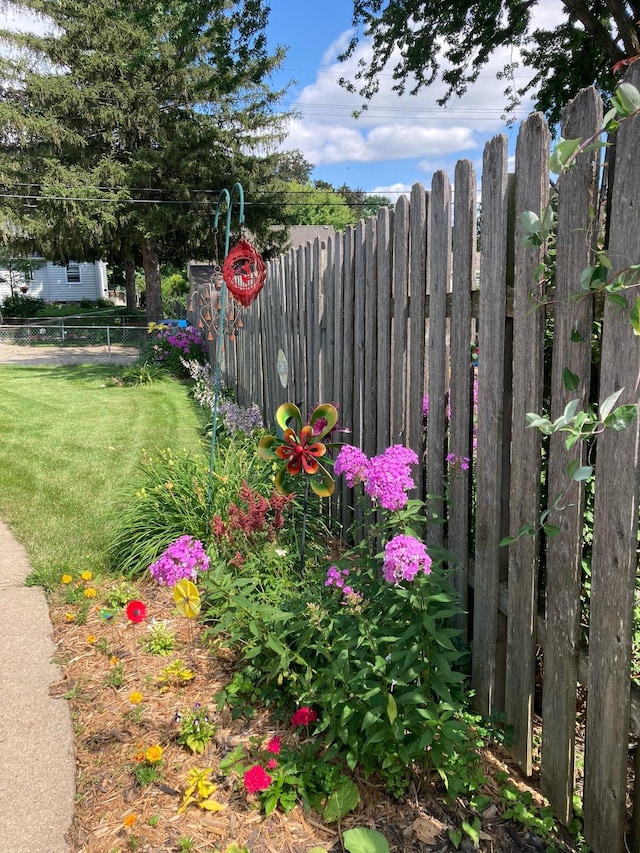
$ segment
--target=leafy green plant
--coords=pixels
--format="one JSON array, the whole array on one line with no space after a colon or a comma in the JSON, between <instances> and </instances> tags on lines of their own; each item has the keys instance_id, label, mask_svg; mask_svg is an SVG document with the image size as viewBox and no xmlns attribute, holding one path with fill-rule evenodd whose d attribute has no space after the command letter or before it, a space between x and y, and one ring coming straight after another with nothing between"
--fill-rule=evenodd
<instances>
[{"instance_id":1,"label":"leafy green plant","mask_svg":"<svg viewBox=\"0 0 640 853\"><path fill-rule=\"evenodd\" d=\"M126 579L120 579L111 583L106 590L104 596L107 607L111 609L124 608L129 602L140 598L140 590Z\"/></svg>"},{"instance_id":2,"label":"leafy green plant","mask_svg":"<svg viewBox=\"0 0 640 853\"><path fill-rule=\"evenodd\" d=\"M176 641L175 631L171 628L166 620L159 621L154 619L148 626L149 632L149 636L140 640L144 649L152 654L165 656L171 653L175 647Z\"/></svg>"},{"instance_id":3,"label":"leafy green plant","mask_svg":"<svg viewBox=\"0 0 640 853\"><path fill-rule=\"evenodd\" d=\"M120 375L120 379L123 385L132 386L150 385L164 380L168 377L166 371L160 366L143 360L137 363L123 369Z\"/></svg>"},{"instance_id":4,"label":"leafy green plant","mask_svg":"<svg viewBox=\"0 0 640 853\"><path fill-rule=\"evenodd\" d=\"M178 810L178 814L184 813L190 805L195 805L202 810L215 812L219 811L223 808L222 804L213 798L213 795L217 789L216 785L212 783L209 777L213 768L192 768L187 774L187 784L183 796L182 802Z\"/></svg>"},{"instance_id":5,"label":"leafy green plant","mask_svg":"<svg viewBox=\"0 0 640 853\"><path fill-rule=\"evenodd\" d=\"M200 706L198 702L193 709L183 714L176 714L176 721L179 725L178 743L187 746L192 752L202 754L217 732L216 726L209 716L209 709L205 706Z\"/></svg>"},{"instance_id":6,"label":"leafy green plant","mask_svg":"<svg viewBox=\"0 0 640 853\"><path fill-rule=\"evenodd\" d=\"M116 663L111 668L105 679L105 685L117 689L123 686L124 682L124 670L121 663Z\"/></svg>"},{"instance_id":7,"label":"leafy green plant","mask_svg":"<svg viewBox=\"0 0 640 853\"><path fill-rule=\"evenodd\" d=\"M166 665L157 676L157 680L162 689L176 688L181 686L195 677L195 673L185 665L182 659L177 658Z\"/></svg>"}]
</instances>

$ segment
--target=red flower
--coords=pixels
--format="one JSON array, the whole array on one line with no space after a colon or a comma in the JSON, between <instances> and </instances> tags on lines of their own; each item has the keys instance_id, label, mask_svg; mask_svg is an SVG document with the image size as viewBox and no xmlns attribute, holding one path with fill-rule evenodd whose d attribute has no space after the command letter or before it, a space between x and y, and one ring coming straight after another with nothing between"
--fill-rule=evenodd
<instances>
[{"instance_id":1,"label":"red flower","mask_svg":"<svg viewBox=\"0 0 640 853\"><path fill-rule=\"evenodd\" d=\"M267 769L274 769L278 767L278 763L276 759L272 758L268 760L266 765Z\"/></svg>"},{"instance_id":2,"label":"red flower","mask_svg":"<svg viewBox=\"0 0 640 853\"><path fill-rule=\"evenodd\" d=\"M314 722L318 719L316 712L309 707L303 706L294 712L291 718L291 725L296 726L306 726Z\"/></svg>"},{"instance_id":3,"label":"red flower","mask_svg":"<svg viewBox=\"0 0 640 853\"><path fill-rule=\"evenodd\" d=\"M265 745L266 752L276 755L280 753L281 747L281 739L279 736L275 736Z\"/></svg>"},{"instance_id":4,"label":"red flower","mask_svg":"<svg viewBox=\"0 0 640 853\"><path fill-rule=\"evenodd\" d=\"M272 778L261 765L254 765L244 773L244 784L248 793L256 793L267 789L272 782Z\"/></svg>"},{"instance_id":5,"label":"red flower","mask_svg":"<svg viewBox=\"0 0 640 853\"><path fill-rule=\"evenodd\" d=\"M133 600L126 606L126 615L129 620L130 621L135 624L142 622L146 615L146 605L142 602L137 600Z\"/></svg>"}]
</instances>

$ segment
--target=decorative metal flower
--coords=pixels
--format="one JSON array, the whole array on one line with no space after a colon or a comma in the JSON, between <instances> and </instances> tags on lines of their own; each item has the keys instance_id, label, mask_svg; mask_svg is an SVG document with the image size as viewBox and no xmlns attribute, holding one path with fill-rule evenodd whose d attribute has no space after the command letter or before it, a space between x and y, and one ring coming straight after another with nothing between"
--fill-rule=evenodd
<instances>
[{"instance_id":1,"label":"decorative metal flower","mask_svg":"<svg viewBox=\"0 0 640 853\"><path fill-rule=\"evenodd\" d=\"M200 614L201 606L200 596L196 586L190 580L184 579L176 584L173 589L173 596L176 607L180 614L188 618L193 618Z\"/></svg>"},{"instance_id":2,"label":"decorative metal flower","mask_svg":"<svg viewBox=\"0 0 640 853\"><path fill-rule=\"evenodd\" d=\"M146 606L142 601L136 600L131 600L127 606L125 612L128 620L134 624L137 624L143 621L146 615Z\"/></svg>"},{"instance_id":3,"label":"decorative metal flower","mask_svg":"<svg viewBox=\"0 0 640 853\"><path fill-rule=\"evenodd\" d=\"M278 408L276 415L276 422L282 433L275 436L266 436L259 442L258 453L262 459L284 463L280 466L275 478L275 487L282 494L292 494L295 490L295 484L289 480L302 473L308 475L310 488L321 497L327 497L333 494L335 487L334 479L325 466L319 460L326 456L327 449L337 445L323 441L335 427L338 419L337 409L331 404L320 404L312 413L308 424L304 425L299 408L294 403L285 403ZM314 432L314 428L320 420L322 427L319 432Z\"/></svg>"}]
</instances>

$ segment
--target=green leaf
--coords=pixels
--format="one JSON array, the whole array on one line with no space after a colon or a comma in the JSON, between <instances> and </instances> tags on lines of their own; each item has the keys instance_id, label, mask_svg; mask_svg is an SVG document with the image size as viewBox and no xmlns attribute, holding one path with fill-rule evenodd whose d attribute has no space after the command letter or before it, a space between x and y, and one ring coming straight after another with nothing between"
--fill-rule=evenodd
<instances>
[{"instance_id":1,"label":"green leaf","mask_svg":"<svg viewBox=\"0 0 640 853\"><path fill-rule=\"evenodd\" d=\"M578 482L588 480L592 476L593 472L592 466L578 466L571 472L571 479Z\"/></svg>"},{"instance_id":2,"label":"green leaf","mask_svg":"<svg viewBox=\"0 0 640 853\"><path fill-rule=\"evenodd\" d=\"M462 823L462 828L466 834L470 837L476 849L479 845L481 824L479 819L475 818L472 825L464 819Z\"/></svg>"},{"instance_id":3,"label":"green leaf","mask_svg":"<svg viewBox=\"0 0 640 853\"><path fill-rule=\"evenodd\" d=\"M323 812L323 818L329 823L340 819L355 808L360 799L359 791L355 783L345 777L341 777L340 781L336 789L329 797Z\"/></svg>"},{"instance_id":4,"label":"green leaf","mask_svg":"<svg viewBox=\"0 0 640 853\"><path fill-rule=\"evenodd\" d=\"M563 371L563 380L564 388L568 391L576 391L579 386L580 379L578 375L573 373L572 371L565 367Z\"/></svg>"},{"instance_id":5,"label":"green leaf","mask_svg":"<svg viewBox=\"0 0 640 853\"><path fill-rule=\"evenodd\" d=\"M624 117L628 117L638 110L640 110L640 93L636 87L629 83L621 83L618 87L612 99L612 103L620 116Z\"/></svg>"},{"instance_id":6,"label":"green leaf","mask_svg":"<svg viewBox=\"0 0 640 853\"><path fill-rule=\"evenodd\" d=\"M343 841L345 849L352 853L390 853L389 845L385 837L377 831L366 828L355 828L343 832Z\"/></svg>"},{"instance_id":7,"label":"green leaf","mask_svg":"<svg viewBox=\"0 0 640 853\"><path fill-rule=\"evenodd\" d=\"M521 223L525 231L529 233L539 233L542 224L539 216L532 211L524 211L520 216Z\"/></svg>"},{"instance_id":8,"label":"green leaf","mask_svg":"<svg viewBox=\"0 0 640 853\"><path fill-rule=\"evenodd\" d=\"M640 297L637 297L631 310L630 315L630 321L635 335L640 335Z\"/></svg>"},{"instance_id":9,"label":"green leaf","mask_svg":"<svg viewBox=\"0 0 640 853\"><path fill-rule=\"evenodd\" d=\"M615 409L604 421L605 426L616 431L621 431L629 426L637 414L637 405L624 405Z\"/></svg>"},{"instance_id":10,"label":"green leaf","mask_svg":"<svg viewBox=\"0 0 640 853\"><path fill-rule=\"evenodd\" d=\"M397 706L396 702L392 694L388 692L387 701L387 713L390 724L393 725L398 715Z\"/></svg>"},{"instance_id":11,"label":"green leaf","mask_svg":"<svg viewBox=\"0 0 640 853\"><path fill-rule=\"evenodd\" d=\"M613 410L617 401L625 389L621 388L613 393L603 401L599 408L599 417L602 422L606 423L607 419Z\"/></svg>"},{"instance_id":12,"label":"green leaf","mask_svg":"<svg viewBox=\"0 0 640 853\"><path fill-rule=\"evenodd\" d=\"M579 147L581 142L581 138L565 140L561 137L551 154L549 161L549 168L552 173L559 174L564 170L566 164Z\"/></svg>"}]
</instances>

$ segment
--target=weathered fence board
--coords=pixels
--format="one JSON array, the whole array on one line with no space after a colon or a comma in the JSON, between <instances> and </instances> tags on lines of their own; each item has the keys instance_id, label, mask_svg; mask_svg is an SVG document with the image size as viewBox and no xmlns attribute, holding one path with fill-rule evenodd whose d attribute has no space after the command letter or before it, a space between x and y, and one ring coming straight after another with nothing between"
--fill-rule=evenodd
<instances>
[{"instance_id":1,"label":"weathered fence board","mask_svg":"<svg viewBox=\"0 0 640 853\"><path fill-rule=\"evenodd\" d=\"M475 582L473 633L472 685L475 691L475 705L480 712L490 714L494 708L496 686L495 681L498 634L499 550L502 528L502 446L504 387L505 300L507 269L508 184L507 173L507 145L505 136L497 136L486 145L483 159L480 292L477 464L477 487L482 496L476 511Z\"/></svg>"},{"instance_id":2,"label":"weathered fence board","mask_svg":"<svg viewBox=\"0 0 640 853\"><path fill-rule=\"evenodd\" d=\"M414 185L410 197L410 231L409 238L410 246L409 291L410 307L408 337L408 368L407 384L408 390L406 416L406 445L412 448L421 448L423 440L422 396L425 385L425 299L427 287L426 259L428 248L427 220L429 196L420 185ZM424 493L424 468L421 464L415 473L414 478L418 495Z\"/></svg>"},{"instance_id":3,"label":"weathered fence board","mask_svg":"<svg viewBox=\"0 0 640 853\"><path fill-rule=\"evenodd\" d=\"M631 426L619 433L608 428L598 439L589 626L589 670L584 789L585 839L596 850L622 851L626 806L626 778L628 754L630 656L633 631L633 603L637 565L636 549L638 534L638 493L640 485L640 418L636 417ZM640 116L622 123L617 133L616 154L616 173L612 196L609 254L614 270L621 270L640 261ZM604 305L599 401L624 388L619 403L637 403L640 368L638 342L626 312L609 300ZM638 295L632 289L624 293L629 311ZM640 86L640 68L631 77Z\"/></svg>"},{"instance_id":4,"label":"weathered fence board","mask_svg":"<svg viewBox=\"0 0 640 853\"><path fill-rule=\"evenodd\" d=\"M391 435L391 444L405 443L405 410L407 390L406 380L407 374L408 304L409 242L409 202L403 195L397 203L394 215L392 285L391 356L391 408L390 413Z\"/></svg>"},{"instance_id":5,"label":"weathered fence board","mask_svg":"<svg viewBox=\"0 0 640 853\"><path fill-rule=\"evenodd\" d=\"M546 555L546 639L544 657L543 715L545 721L542 746L542 789L562 821L567 824L571 815L574 778L575 713L578 666L581 575L581 542L583 519L584 485L574 481L568 489L567 467L573 460L583 464L587 449L580 443L568 451L562 435L557 434L550 439L548 486L550 522L560 527L559 534L548 539ZM596 232L590 212L597 204L599 152L593 152L577 162L562 178L562 191L558 199L556 249L556 280L554 310L554 352L551 383L551 418L559 417L570 400L579 396L583 410L588 402L590 386L593 299L587 293L581 300L569 299L576 291L577 272L590 264ZM598 130L602 121L602 104L594 90L584 90L568 107L563 117L562 132L564 138L589 138ZM563 376L565 369L581 378L580 392L566 390ZM552 509L557 496L560 501L561 511Z\"/></svg>"},{"instance_id":6,"label":"weathered fence board","mask_svg":"<svg viewBox=\"0 0 640 853\"><path fill-rule=\"evenodd\" d=\"M471 509L471 466L473 457L472 420L472 372L470 347L473 339L472 324L471 293L475 283L476 214L476 179L471 161L465 160L456 164L453 241L453 266L450 332L451 360L449 451L459 459L468 459L469 468L460 467L450 479L450 504L448 510L448 548L458 557L459 563L453 566L452 581L457 592L463 613L455 625L467 638L468 583Z\"/></svg>"},{"instance_id":7,"label":"weathered fence board","mask_svg":"<svg viewBox=\"0 0 640 853\"><path fill-rule=\"evenodd\" d=\"M429 410L427 422L427 458L426 475L427 503L429 516L444 520L445 515L444 498L444 482L445 462L442 451L446 444L447 387L449 383L448 344L446 310L447 292L450 286L451 266L451 186L447 175L441 170L433 175L429 209L429 240L430 244L429 277L429 291L428 384ZM443 525L440 520L427 526L427 544L440 547L443 543Z\"/></svg>"},{"instance_id":8,"label":"weathered fence board","mask_svg":"<svg viewBox=\"0 0 640 853\"><path fill-rule=\"evenodd\" d=\"M543 257L543 248L523 245L524 229L517 219L514 245L513 371L510 491L510 529L517 532L524 525L536 522L540 512L541 440L540 432L526 428L526 413L542 411L544 375L543 356L544 310L532 308L530 296L537 269ZM537 584L539 543L537 534L520 538L509 546L509 566L508 571L509 605L506 682L506 713L514 728L513 755L526 773L532 772L532 728L535 670L535 623L537 611ZM549 193L546 166L549 156L550 134L541 114L534 114L521 126L517 141L515 203L517 211L541 211L547 206Z\"/></svg>"}]
</instances>

